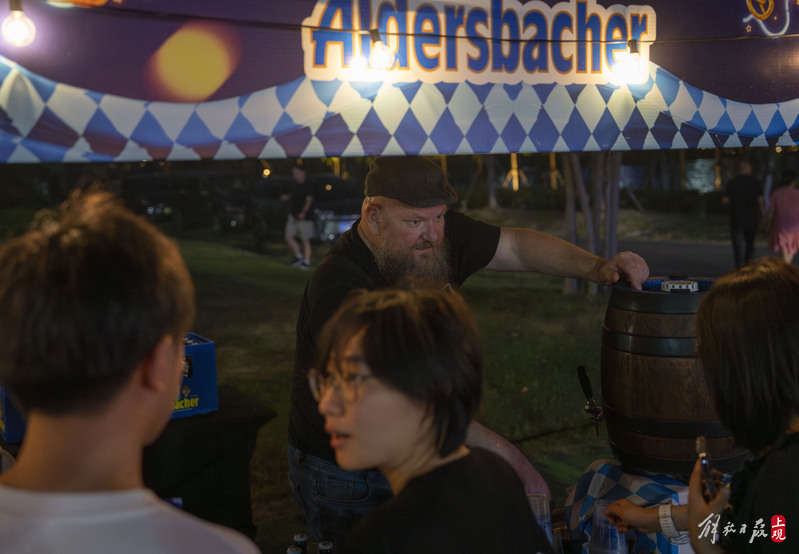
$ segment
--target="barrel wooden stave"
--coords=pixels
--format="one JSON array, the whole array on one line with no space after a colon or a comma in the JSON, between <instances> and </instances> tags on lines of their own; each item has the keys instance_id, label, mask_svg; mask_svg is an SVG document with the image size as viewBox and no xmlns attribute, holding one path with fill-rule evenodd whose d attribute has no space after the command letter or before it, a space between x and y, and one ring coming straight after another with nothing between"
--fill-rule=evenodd
<instances>
[{"instance_id":1,"label":"barrel wooden stave","mask_svg":"<svg viewBox=\"0 0 799 554\"><path fill-rule=\"evenodd\" d=\"M748 453L737 445L718 417L700 362L695 356L696 333L695 312L701 300L701 293L683 294L637 291L616 285L612 292L603 327L601 386L604 412L610 446L626 471L664 473L683 476L690 475L696 458L695 437L705 434L713 463L723 471L735 471Z\"/></svg>"},{"instance_id":2,"label":"barrel wooden stave","mask_svg":"<svg viewBox=\"0 0 799 554\"><path fill-rule=\"evenodd\" d=\"M620 309L610 306L606 310L604 328L623 333L659 338L663 337L696 338L695 314L670 314L639 312Z\"/></svg>"},{"instance_id":3,"label":"barrel wooden stave","mask_svg":"<svg viewBox=\"0 0 799 554\"><path fill-rule=\"evenodd\" d=\"M695 358L672 358L631 354L603 346L601 383L603 404L617 412L645 417L687 421L702 420L714 421L718 419L699 360ZM650 386L641 387L642 379L647 379Z\"/></svg>"},{"instance_id":4,"label":"barrel wooden stave","mask_svg":"<svg viewBox=\"0 0 799 554\"><path fill-rule=\"evenodd\" d=\"M611 449L617 457L626 461L622 463L625 469L636 473L645 472L653 472L684 476L689 476L697 457L694 446L694 439L673 439L640 434L617 428L609 439ZM731 437L706 439L707 448L711 455L713 467L723 472L733 472L739 469L746 451L737 446Z\"/></svg>"}]
</instances>

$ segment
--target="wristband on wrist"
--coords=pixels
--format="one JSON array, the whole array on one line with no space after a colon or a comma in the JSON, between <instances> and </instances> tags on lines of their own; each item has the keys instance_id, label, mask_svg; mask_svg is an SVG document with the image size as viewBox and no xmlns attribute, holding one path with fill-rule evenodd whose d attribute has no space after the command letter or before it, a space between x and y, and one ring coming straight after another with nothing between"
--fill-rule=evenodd
<instances>
[{"instance_id":1,"label":"wristband on wrist","mask_svg":"<svg viewBox=\"0 0 799 554\"><path fill-rule=\"evenodd\" d=\"M658 508L658 513L661 529L661 533L668 539L676 538L679 534L675 528L672 516L672 505L669 503L665 504L660 504Z\"/></svg>"},{"instance_id":2,"label":"wristband on wrist","mask_svg":"<svg viewBox=\"0 0 799 554\"><path fill-rule=\"evenodd\" d=\"M661 532L668 541L674 544L683 544L687 543L689 539L689 535L687 532L681 533L676 529L672 515L672 507L671 503L667 503L658 505L658 515L661 528Z\"/></svg>"}]
</instances>

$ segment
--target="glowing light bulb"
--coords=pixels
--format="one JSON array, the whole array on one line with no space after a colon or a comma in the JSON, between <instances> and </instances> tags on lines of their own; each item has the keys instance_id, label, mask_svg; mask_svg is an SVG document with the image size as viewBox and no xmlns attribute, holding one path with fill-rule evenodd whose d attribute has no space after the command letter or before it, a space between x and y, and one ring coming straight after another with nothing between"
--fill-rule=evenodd
<instances>
[{"instance_id":1,"label":"glowing light bulb","mask_svg":"<svg viewBox=\"0 0 799 554\"><path fill-rule=\"evenodd\" d=\"M373 28L370 32L372 42L370 50L369 62L373 69L383 71L390 69L395 64L395 54L393 50L380 40L379 30Z\"/></svg>"},{"instance_id":2,"label":"glowing light bulb","mask_svg":"<svg viewBox=\"0 0 799 554\"><path fill-rule=\"evenodd\" d=\"M381 70L388 70L395 64L395 54L388 46L381 41L372 44L370 56L370 64L374 69Z\"/></svg>"},{"instance_id":3,"label":"glowing light bulb","mask_svg":"<svg viewBox=\"0 0 799 554\"><path fill-rule=\"evenodd\" d=\"M611 71L611 76L610 81L617 85L636 84L644 84L649 78L647 63L641 58L636 40L630 40L628 51L617 54L615 63Z\"/></svg>"},{"instance_id":4,"label":"glowing light bulb","mask_svg":"<svg viewBox=\"0 0 799 554\"><path fill-rule=\"evenodd\" d=\"M10 44L17 47L23 47L32 43L36 34L36 29L32 20L20 9L14 9L3 21L0 30L5 40Z\"/></svg>"}]
</instances>

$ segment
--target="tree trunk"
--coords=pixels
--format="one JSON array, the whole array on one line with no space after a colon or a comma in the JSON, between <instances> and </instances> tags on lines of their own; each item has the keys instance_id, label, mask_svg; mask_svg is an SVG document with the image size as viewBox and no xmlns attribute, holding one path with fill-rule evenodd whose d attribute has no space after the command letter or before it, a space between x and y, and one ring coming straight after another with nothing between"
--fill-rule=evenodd
<instances>
[{"instance_id":1,"label":"tree trunk","mask_svg":"<svg viewBox=\"0 0 799 554\"><path fill-rule=\"evenodd\" d=\"M484 167L484 163L482 155L476 155L471 157L475 165L474 172L468 188L460 199L458 204L463 208L467 208L469 204L472 195L478 184L483 176Z\"/></svg>"},{"instance_id":2,"label":"tree trunk","mask_svg":"<svg viewBox=\"0 0 799 554\"><path fill-rule=\"evenodd\" d=\"M611 258L617 253L618 245L617 240L618 228L618 211L620 192L619 185L619 181L622 152L614 152L607 155L606 171L607 175L606 200L605 229L604 252L604 256L607 260Z\"/></svg>"},{"instance_id":3,"label":"tree trunk","mask_svg":"<svg viewBox=\"0 0 799 554\"><path fill-rule=\"evenodd\" d=\"M565 194L565 217L569 234L569 241L576 245L577 242L576 222L575 213L575 198L574 181L572 177L572 170L568 155L563 153L560 158L563 169L562 180L564 184ZM578 280L573 278L564 278L563 290L564 294L576 294L578 290ZM550 163L550 175L554 181L554 174L553 165ZM550 160L554 161L554 154L552 154Z\"/></svg>"},{"instance_id":4,"label":"tree trunk","mask_svg":"<svg viewBox=\"0 0 799 554\"><path fill-rule=\"evenodd\" d=\"M592 253L596 253L596 236L594 232L593 216L590 204L590 200L585 185L578 153L571 153L569 156L572 168L574 187L580 202L581 209L585 223L586 235L586 244L585 249ZM597 292L597 284L591 281L588 285L588 295L595 296Z\"/></svg>"},{"instance_id":5,"label":"tree trunk","mask_svg":"<svg viewBox=\"0 0 799 554\"><path fill-rule=\"evenodd\" d=\"M670 185L668 190L676 191L681 189L682 164L682 160L684 160L684 151L670 151L671 173L671 178Z\"/></svg>"},{"instance_id":6,"label":"tree trunk","mask_svg":"<svg viewBox=\"0 0 799 554\"><path fill-rule=\"evenodd\" d=\"M664 190L671 190L671 173L670 168L671 166L669 152L659 151L657 155L660 175L659 184L659 189Z\"/></svg>"},{"instance_id":7,"label":"tree trunk","mask_svg":"<svg viewBox=\"0 0 799 554\"><path fill-rule=\"evenodd\" d=\"M603 169L604 161L607 156L604 152L596 152L591 154L591 191L590 196L594 201L593 212L594 235L599 243L602 231L601 226L603 210L606 211L606 200L603 191L603 185L605 181ZM597 254L604 256L604 253L597 251Z\"/></svg>"},{"instance_id":8,"label":"tree trunk","mask_svg":"<svg viewBox=\"0 0 799 554\"><path fill-rule=\"evenodd\" d=\"M679 150L679 190L687 190L687 169L686 150Z\"/></svg>"},{"instance_id":9,"label":"tree trunk","mask_svg":"<svg viewBox=\"0 0 799 554\"><path fill-rule=\"evenodd\" d=\"M549 185L552 190L556 190L559 181L562 182L564 177L557 171L556 154L551 152L549 155Z\"/></svg>"},{"instance_id":10,"label":"tree trunk","mask_svg":"<svg viewBox=\"0 0 799 554\"><path fill-rule=\"evenodd\" d=\"M488 154L490 155L485 155L486 179L486 183L488 190L488 204L490 208L495 209L497 208L497 204L495 190L497 184L496 169L496 165L495 156Z\"/></svg>"}]
</instances>

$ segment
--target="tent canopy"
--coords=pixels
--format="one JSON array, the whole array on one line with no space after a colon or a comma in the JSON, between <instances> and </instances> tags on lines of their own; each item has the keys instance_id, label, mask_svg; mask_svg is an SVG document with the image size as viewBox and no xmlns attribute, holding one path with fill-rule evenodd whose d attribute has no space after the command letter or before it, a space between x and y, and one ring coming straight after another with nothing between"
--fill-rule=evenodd
<instances>
[{"instance_id":1,"label":"tent canopy","mask_svg":"<svg viewBox=\"0 0 799 554\"><path fill-rule=\"evenodd\" d=\"M23 6L38 28L35 41L27 47L0 46L0 161L8 163L218 159L665 149L795 145L799 137L799 89L795 33L799 25L799 6L789 0L735 1L652 0L648 2L473 0L459 3L406 0L231 0L172 0L165 6L152 0L81 0L80 7L29 1ZM640 84L620 83L618 69L633 38L645 64ZM383 40L395 54L394 64L388 70L377 70L368 63L374 37Z\"/></svg>"}]
</instances>

